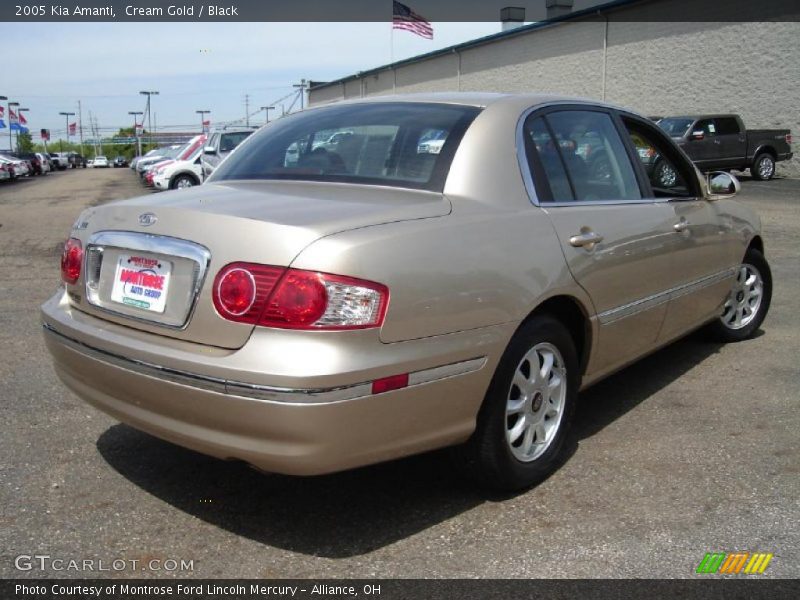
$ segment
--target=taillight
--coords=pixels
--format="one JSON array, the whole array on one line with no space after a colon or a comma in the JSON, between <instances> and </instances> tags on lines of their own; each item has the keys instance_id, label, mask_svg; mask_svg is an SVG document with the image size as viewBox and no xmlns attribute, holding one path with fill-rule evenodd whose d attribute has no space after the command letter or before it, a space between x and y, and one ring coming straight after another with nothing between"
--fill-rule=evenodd
<instances>
[{"instance_id":1,"label":"taillight","mask_svg":"<svg viewBox=\"0 0 800 600\"><path fill-rule=\"evenodd\" d=\"M79 278L81 273L81 268L83 256L82 244L77 238L70 238L65 243L61 259L61 275L64 282L70 284L75 284Z\"/></svg>"},{"instance_id":2,"label":"taillight","mask_svg":"<svg viewBox=\"0 0 800 600\"><path fill-rule=\"evenodd\" d=\"M265 303L276 283L285 270L284 268L247 263L231 263L220 270L215 279L213 291L213 302L218 313L224 318L234 321L255 324L263 311Z\"/></svg>"},{"instance_id":3,"label":"taillight","mask_svg":"<svg viewBox=\"0 0 800 600\"><path fill-rule=\"evenodd\" d=\"M317 272L245 263L231 263L222 269L214 279L213 300L218 313L226 319L269 327L292 329L325 330L358 329L376 327L382 324L388 304L389 292L385 285L359 279Z\"/></svg>"}]
</instances>

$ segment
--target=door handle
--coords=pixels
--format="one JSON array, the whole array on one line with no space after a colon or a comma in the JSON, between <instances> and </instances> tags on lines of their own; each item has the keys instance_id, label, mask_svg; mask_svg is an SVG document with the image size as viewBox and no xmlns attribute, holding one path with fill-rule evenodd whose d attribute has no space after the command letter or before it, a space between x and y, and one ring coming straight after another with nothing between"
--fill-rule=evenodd
<instances>
[{"instance_id":1,"label":"door handle","mask_svg":"<svg viewBox=\"0 0 800 600\"><path fill-rule=\"evenodd\" d=\"M575 235L569 238L569 243L574 247L588 247L590 248L604 239L603 236L592 231L585 231L578 235Z\"/></svg>"},{"instance_id":2,"label":"door handle","mask_svg":"<svg viewBox=\"0 0 800 600\"><path fill-rule=\"evenodd\" d=\"M683 219L677 223L676 222L673 226L674 231L679 233L684 231L687 230L690 224L687 220Z\"/></svg>"}]
</instances>

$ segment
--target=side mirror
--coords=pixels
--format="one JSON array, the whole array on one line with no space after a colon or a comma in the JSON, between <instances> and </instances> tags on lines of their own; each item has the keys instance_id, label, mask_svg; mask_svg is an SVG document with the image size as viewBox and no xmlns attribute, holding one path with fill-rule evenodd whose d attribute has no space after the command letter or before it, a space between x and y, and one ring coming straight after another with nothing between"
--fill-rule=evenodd
<instances>
[{"instance_id":1,"label":"side mirror","mask_svg":"<svg viewBox=\"0 0 800 600\"><path fill-rule=\"evenodd\" d=\"M718 171L707 174L707 182L708 198L711 200L723 199L732 197L740 191L741 187L740 183L736 177L727 172Z\"/></svg>"},{"instance_id":2,"label":"side mirror","mask_svg":"<svg viewBox=\"0 0 800 600\"><path fill-rule=\"evenodd\" d=\"M216 155L217 153L215 147L211 146L206 146L204 149L204 154L211 155Z\"/></svg>"},{"instance_id":3,"label":"side mirror","mask_svg":"<svg viewBox=\"0 0 800 600\"><path fill-rule=\"evenodd\" d=\"M705 136L703 130L696 130L691 133L690 139L694 141L696 141L703 140Z\"/></svg>"}]
</instances>

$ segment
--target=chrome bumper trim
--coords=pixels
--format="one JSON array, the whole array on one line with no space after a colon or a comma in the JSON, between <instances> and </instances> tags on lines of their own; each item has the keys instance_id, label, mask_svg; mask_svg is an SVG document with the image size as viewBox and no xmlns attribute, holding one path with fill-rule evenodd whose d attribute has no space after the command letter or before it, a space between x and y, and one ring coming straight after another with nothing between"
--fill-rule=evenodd
<instances>
[{"instance_id":1,"label":"chrome bumper trim","mask_svg":"<svg viewBox=\"0 0 800 600\"><path fill-rule=\"evenodd\" d=\"M598 319L602 325L608 325L619 320L639 313L685 295L695 292L735 275L737 268L730 268L682 285L664 291L619 307L608 310L598 314Z\"/></svg>"},{"instance_id":2,"label":"chrome bumper trim","mask_svg":"<svg viewBox=\"0 0 800 600\"><path fill-rule=\"evenodd\" d=\"M300 404L331 403L355 399L372 395L372 382L365 382L339 387L313 389L309 388L290 388L261 385L229 380L175 369L121 356L86 344L62 334L47 323L41 324L46 335L50 335L60 343L90 358L137 373L212 392L286 404ZM409 387L467 374L481 369L486 363L486 356L409 373Z\"/></svg>"}]
</instances>

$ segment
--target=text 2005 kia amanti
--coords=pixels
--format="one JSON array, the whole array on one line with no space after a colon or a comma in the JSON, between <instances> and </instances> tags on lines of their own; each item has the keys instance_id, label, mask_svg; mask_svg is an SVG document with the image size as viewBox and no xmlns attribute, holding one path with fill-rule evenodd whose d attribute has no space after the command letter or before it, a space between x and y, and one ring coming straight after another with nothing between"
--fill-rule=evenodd
<instances>
[{"instance_id":1,"label":"text 2005 kia amanti","mask_svg":"<svg viewBox=\"0 0 800 600\"><path fill-rule=\"evenodd\" d=\"M80 397L126 423L173 442L221 458L242 460L267 471L304 475L327 473L452 445L459 464L485 484L509 490L534 484L556 467L580 389L703 324L724 341L747 339L761 325L770 304L771 280L756 215L730 199L739 183L725 172L704 180L677 146L650 121L619 108L577 99L529 95L450 94L390 97L320 107L278 120L247 139L201 187L123 201L86 210L75 223L62 257L63 288L42 307L45 337L59 376ZM662 161L675 177L654 178Z\"/></svg>"}]
</instances>

